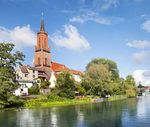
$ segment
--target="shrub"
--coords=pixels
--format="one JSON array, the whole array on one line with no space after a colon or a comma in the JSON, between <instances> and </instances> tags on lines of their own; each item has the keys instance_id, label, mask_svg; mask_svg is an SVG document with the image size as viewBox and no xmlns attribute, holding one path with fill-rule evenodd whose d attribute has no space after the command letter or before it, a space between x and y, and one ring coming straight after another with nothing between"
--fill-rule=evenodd
<instances>
[{"instance_id":1,"label":"shrub","mask_svg":"<svg viewBox=\"0 0 150 127\"><path fill-rule=\"evenodd\" d=\"M127 88L126 93L127 97L135 97L136 95L136 90L132 88L128 89Z\"/></svg>"},{"instance_id":2,"label":"shrub","mask_svg":"<svg viewBox=\"0 0 150 127\"><path fill-rule=\"evenodd\" d=\"M39 89L38 85L33 85L32 87L28 89L29 94L38 95L39 93Z\"/></svg>"}]
</instances>

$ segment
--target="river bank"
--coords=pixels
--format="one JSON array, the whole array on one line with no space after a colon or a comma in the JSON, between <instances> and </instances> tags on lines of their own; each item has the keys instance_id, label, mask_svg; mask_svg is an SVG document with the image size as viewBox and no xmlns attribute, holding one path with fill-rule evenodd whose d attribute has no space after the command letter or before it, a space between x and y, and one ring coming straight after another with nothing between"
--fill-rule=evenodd
<instances>
[{"instance_id":1,"label":"river bank","mask_svg":"<svg viewBox=\"0 0 150 127\"><path fill-rule=\"evenodd\" d=\"M105 98L92 97L94 98L88 97L81 98L79 99L80 98L76 99L71 99L61 98L57 96L52 96L47 98L45 97L44 96L39 98L35 99L26 100L24 104L25 109L26 108L30 108L45 107L59 106L63 106L72 105L81 104L96 103L106 101L113 101L122 100L128 98L124 95L113 95L115 96L110 96L112 97L105 99L107 98L103 99Z\"/></svg>"}]
</instances>

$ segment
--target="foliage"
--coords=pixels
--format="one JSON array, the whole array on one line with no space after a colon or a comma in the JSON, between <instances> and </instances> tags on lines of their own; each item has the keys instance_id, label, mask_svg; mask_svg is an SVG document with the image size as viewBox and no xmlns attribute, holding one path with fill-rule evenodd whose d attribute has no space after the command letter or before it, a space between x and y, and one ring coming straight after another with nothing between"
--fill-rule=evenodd
<instances>
[{"instance_id":1,"label":"foliage","mask_svg":"<svg viewBox=\"0 0 150 127\"><path fill-rule=\"evenodd\" d=\"M48 97L47 98L48 100L53 102L54 101L62 101L64 99L54 94L50 94L46 96Z\"/></svg>"},{"instance_id":2,"label":"foliage","mask_svg":"<svg viewBox=\"0 0 150 127\"><path fill-rule=\"evenodd\" d=\"M38 95L40 91L39 88L40 87L36 84L33 85L33 86L28 89L29 94L36 95Z\"/></svg>"},{"instance_id":3,"label":"foliage","mask_svg":"<svg viewBox=\"0 0 150 127\"><path fill-rule=\"evenodd\" d=\"M78 104L82 104L91 103L92 101L91 99L86 97L87 98L75 99L61 98L61 97L54 95L48 95L45 99L45 96L42 100L42 98L36 99L27 100L24 104L24 106L28 108L39 107L45 107L58 106L71 105Z\"/></svg>"},{"instance_id":4,"label":"foliage","mask_svg":"<svg viewBox=\"0 0 150 127\"><path fill-rule=\"evenodd\" d=\"M146 88L140 83L139 83L138 88L141 88L139 89Z\"/></svg>"},{"instance_id":5,"label":"foliage","mask_svg":"<svg viewBox=\"0 0 150 127\"><path fill-rule=\"evenodd\" d=\"M78 93L79 91L79 95L85 95L86 93L86 92L83 86L80 85L82 84L77 83L75 87L77 88L75 88Z\"/></svg>"},{"instance_id":6,"label":"foliage","mask_svg":"<svg viewBox=\"0 0 150 127\"><path fill-rule=\"evenodd\" d=\"M107 94L110 94L112 90L110 86L111 84L111 80L112 74L111 70L110 72L107 65L103 64L99 63L101 64L92 64L89 66L88 67L82 80L82 85L85 89L86 91L87 89L87 94L97 95L104 96Z\"/></svg>"},{"instance_id":7,"label":"foliage","mask_svg":"<svg viewBox=\"0 0 150 127\"><path fill-rule=\"evenodd\" d=\"M132 88L130 88L126 90L126 93L127 97L135 97L136 95L136 90Z\"/></svg>"},{"instance_id":8,"label":"foliage","mask_svg":"<svg viewBox=\"0 0 150 127\"><path fill-rule=\"evenodd\" d=\"M135 80L134 79L131 75L128 75L126 78L125 83L126 91L126 95L129 97L135 97L137 93Z\"/></svg>"},{"instance_id":9,"label":"foliage","mask_svg":"<svg viewBox=\"0 0 150 127\"><path fill-rule=\"evenodd\" d=\"M19 63L20 65L22 60L23 61L25 56L21 53L22 52L17 51L14 53L13 54L14 44L8 43L0 43L0 99L1 105L5 106L6 105L10 105L13 103L9 101L10 99L13 95L14 90L19 86L17 82L15 80L16 76L15 72L15 68Z\"/></svg>"},{"instance_id":10,"label":"foliage","mask_svg":"<svg viewBox=\"0 0 150 127\"><path fill-rule=\"evenodd\" d=\"M112 78L115 79L119 77L119 70L118 70L116 62L113 61L109 59L101 58L95 58L97 59L93 59L91 62L90 61L86 67L86 69L87 71L89 67L93 64L102 64L107 66L109 71L112 73Z\"/></svg>"},{"instance_id":11,"label":"foliage","mask_svg":"<svg viewBox=\"0 0 150 127\"><path fill-rule=\"evenodd\" d=\"M110 95L118 95L129 94L128 89L130 89L129 92L132 88L132 90L135 94L136 96L136 87L134 79L131 75L127 76L125 80L124 79L119 77L119 72L117 66L117 65L114 61L107 59L98 58L93 60L87 65L85 73L82 78L82 82L81 84L82 86L85 90L87 95L97 95L103 97L104 97L109 94Z\"/></svg>"},{"instance_id":12,"label":"foliage","mask_svg":"<svg viewBox=\"0 0 150 127\"><path fill-rule=\"evenodd\" d=\"M75 82L73 77L69 72L65 71L61 73L58 75L56 86L56 87L58 90L58 95L61 97L70 98L74 98L75 96Z\"/></svg>"},{"instance_id":13,"label":"foliage","mask_svg":"<svg viewBox=\"0 0 150 127\"><path fill-rule=\"evenodd\" d=\"M40 88L45 89L49 88L50 84L50 82L49 81L45 79L46 80L41 79L40 86Z\"/></svg>"}]
</instances>

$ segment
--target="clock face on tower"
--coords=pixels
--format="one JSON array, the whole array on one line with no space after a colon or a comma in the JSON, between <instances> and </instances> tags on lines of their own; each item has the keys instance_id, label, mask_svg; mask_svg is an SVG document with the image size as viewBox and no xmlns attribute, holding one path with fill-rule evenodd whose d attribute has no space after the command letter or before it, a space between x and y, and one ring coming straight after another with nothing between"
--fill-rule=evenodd
<instances>
[{"instance_id":1,"label":"clock face on tower","mask_svg":"<svg viewBox=\"0 0 150 127\"><path fill-rule=\"evenodd\" d=\"M37 45L35 46L34 61L34 66L37 67L50 67L51 65L50 53L50 49L48 45L48 34L49 33L45 32L44 23L44 21L42 17L41 23L40 30L37 34Z\"/></svg>"}]
</instances>

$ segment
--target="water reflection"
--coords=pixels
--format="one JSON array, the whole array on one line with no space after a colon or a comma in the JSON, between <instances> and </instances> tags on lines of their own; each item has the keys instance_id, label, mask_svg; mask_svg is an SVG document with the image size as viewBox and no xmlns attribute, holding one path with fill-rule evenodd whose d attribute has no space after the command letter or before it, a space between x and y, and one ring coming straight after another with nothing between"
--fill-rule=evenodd
<instances>
[{"instance_id":1,"label":"water reflection","mask_svg":"<svg viewBox=\"0 0 150 127\"><path fill-rule=\"evenodd\" d=\"M130 99L122 101L110 102L99 103L95 104L81 105L72 106L56 107L49 108L35 109L26 109L10 111L1 111L0 114L0 127L150 127L150 121L149 123L150 115L150 98L149 96L147 97L136 99Z\"/></svg>"}]
</instances>

